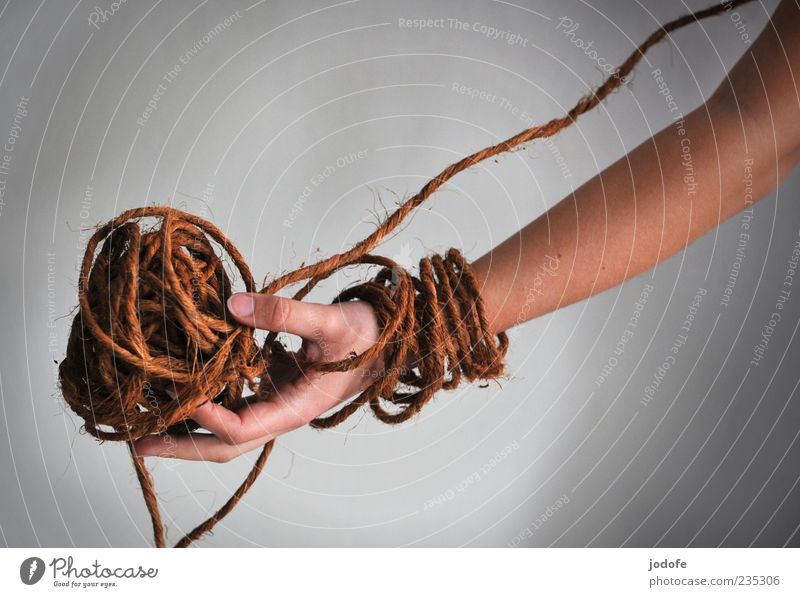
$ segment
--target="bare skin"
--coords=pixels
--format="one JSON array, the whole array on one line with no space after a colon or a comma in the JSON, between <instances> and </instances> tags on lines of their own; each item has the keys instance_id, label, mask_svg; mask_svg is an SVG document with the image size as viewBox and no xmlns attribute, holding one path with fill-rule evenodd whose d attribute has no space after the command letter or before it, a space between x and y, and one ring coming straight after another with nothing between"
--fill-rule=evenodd
<instances>
[{"instance_id":1,"label":"bare skin","mask_svg":"<svg viewBox=\"0 0 800 597\"><path fill-rule=\"evenodd\" d=\"M742 183L745 161L752 160L753 201L769 195L800 160L800 7L792 0L782 0L762 34L739 61L709 100L686 116L681 128L672 124L581 186L578 190L473 263L491 327L496 333L611 288L667 259L746 207ZM274 398L234 412L208 401L191 416L207 432L169 438L154 435L137 441L134 447L139 455L224 462L259 447L279 435L298 428L367 387L382 365L378 361L360 370L323 375L313 374L279 385ZM332 361L344 358L353 351L362 352L374 343L379 331L371 306L357 301L336 305L311 304L273 296L237 294L228 303L235 320L251 327L294 334L303 338L302 350L310 358ZM681 153L688 144L694 167L695 187L686 185ZM550 272L542 281L542 267Z\"/></svg>"}]
</instances>

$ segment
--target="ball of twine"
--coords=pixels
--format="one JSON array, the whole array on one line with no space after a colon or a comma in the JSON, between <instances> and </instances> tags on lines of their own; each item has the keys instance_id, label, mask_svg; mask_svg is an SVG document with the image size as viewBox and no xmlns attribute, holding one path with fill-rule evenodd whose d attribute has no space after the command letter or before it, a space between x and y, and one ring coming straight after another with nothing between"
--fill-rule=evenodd
<instances>
[{"instance_id":1,"label":"ball of twine","mask_svg":"<svg viewBox=\"0 0 800 597\"><path fill-rule=\"evenodd\" d=\"M245 381L254 385L266 366L251 332L230 320L225 303L233 288L225 263L233 264L247 291L256 291L251 273L239 252L213 224L195 216L166 207L148 207L127 211L97 230L87 244L79 281L80 312L74 317L65 358L60 365L60 378L64 397L72 409L84 418L86 431L102 440L127 441L167 430L186 420L190 413L208 397L229 407L241 399ZM213 243L219 244L220 256Z\"/></svg>"},{"instance_id":2,"label":"ball of twine","mask_svg":"<svg viewBox=\"0 0 800 597\"><path fill-rule=\"evenodd\" d=\"M59 368L61 391L67 403L84 421L85 430L100 440L127 441L151 519L156 546L165 546L165 535L152 479L142 459L134 454L131 442L152 433L182 433L195 428L188 416L208 399L234 409L243 405L245 388L262 400L272 391L271 367L295 367L299 371L352 371L380 357L385 370L366 390L335 412L310 423L321 428L337 425L366 404L380 420L394 425L412 418L439 390L457 387L461 380L496 379L503 375L508 340L505 334L492 335L483 309L478 281L464 257L455 249L420 260L418 276L413 276L389 258L369 254L405 218L453 176L479 162L508 151L534 139L552 136L572 123L620 87L649 48L680 27L751 1L736 0L675 19L652 34L595 90L582 98L568 113L470 155L446 168L387 218L373 233L350 250L282 275L258 292L273 294L292 284L304 283L292 298L303 299L314 286L342 268L357 265L377 265L381 271L371 280L344 290L334 301L367 300L374 308L381 332L374 345L362 353L337 362L299 362L288 354L275 333L269 333L261 347L257 345L251 329L231 321L225 306L237 279L249 293L257 291L250 270L237 249L217 227L201 218L169 207L147 207L128 210L97 229L89 240L80 271L79 310L73 321L65 357ZM258 477L275 443L266 443L248 476L220 509L178 541L176 547L187 547L229 513Z\"/></svg>"}]
</instances>

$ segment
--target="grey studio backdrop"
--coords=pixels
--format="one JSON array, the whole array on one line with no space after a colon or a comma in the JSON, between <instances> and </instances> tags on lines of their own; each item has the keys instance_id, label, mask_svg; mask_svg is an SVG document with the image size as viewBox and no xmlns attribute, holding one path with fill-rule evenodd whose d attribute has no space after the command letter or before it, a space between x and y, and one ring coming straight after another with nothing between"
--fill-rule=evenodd
<instances>
[{"instance_id":1,"label":"grey studio backdrop","mask_svg":"<svg viewBox=\"0 0 800 597\"><path fill-rule=\"evenodd\" d=\"M352 246L403 198L460 156L562 113L660 24L708 2L380 2L68 2L11 1L0 7L0 138L5 146L1 175L0 258L2 265L0 539L5 546L146 546L152 541L150 525L126 448L120 444L100 444L80 430L80 421L59 399L57 372L77 298L77 270L91 227L132 206L167 203L211 219L233 239L260 280ZM414 422L389 428L363 412L333 431L303 429L280 438L263 475L239 505L200 546L796 546L800 543L799 344L800 287L784 285L800 230L800 172L793 172L773 195L711 232L687 250L619 287L513 330L507 381L440 394ZM428 202L380 251L411 267L421 256L456 245L473 260L675 119L652 73L658 68L683 114L702 103L765 25L776 3L765 1L686 28L650 52L627 86L552 141L535 143L462 174ZM224 465L150 459L172 542L218 507L242 480L256 455L250 454ZM324 302L368 272L352 271L323 285L311 298ZM742 166L742 194L751 175L775 176ZM413 20L432 19L423 30Z\"/></svg>"}]
</instances>

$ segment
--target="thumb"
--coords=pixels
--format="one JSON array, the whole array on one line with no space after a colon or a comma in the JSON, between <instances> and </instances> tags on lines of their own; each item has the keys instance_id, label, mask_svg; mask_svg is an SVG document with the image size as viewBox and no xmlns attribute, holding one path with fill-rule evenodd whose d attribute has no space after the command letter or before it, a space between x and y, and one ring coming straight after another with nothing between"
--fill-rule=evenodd
<instances>
[{"instance_id":1,"label":"thumb","mask_svg":"<svg viewBox=\"0 0 800 597\"><path fill-rule=\"evenodd\" d=\"M336 317L341 317L334 306L311 303L270 295L255 293L238 293L232 295L227 302L229 311L239 323L267 331L291 333L307 339L314 340L331 334L335 326Z\"/></svg>"}]
</instances>

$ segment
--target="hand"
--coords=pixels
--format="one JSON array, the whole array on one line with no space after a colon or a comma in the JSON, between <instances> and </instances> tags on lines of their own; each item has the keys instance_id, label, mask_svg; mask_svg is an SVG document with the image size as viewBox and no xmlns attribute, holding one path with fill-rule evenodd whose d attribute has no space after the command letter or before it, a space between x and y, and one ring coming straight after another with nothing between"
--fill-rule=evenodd
<instances>
[{"instance_id":1,"label":"hand","mask_svg":"<svg viewBox=\"0 0 800 597\"><path fill-rule=\"evenodd\" d=\"M373 362L361 368L346 372L325 373L313 372L293 376L283 381L274 381L275 387L268 400L249 404L236 412L208 400L191 414L191 418L210 433L195 433L174 436L154 435L139 439L133 444L137 455L169 457L182 459L226 462L244 453L260 447L278 435L300 428L339 403L365 389L380 371L380 362ZM267 295L240 293L232 296L228 302L229 312L242 324L265 330L295 334L303 339L302 347L296 355L298 359L316 361L336 361L364 351L375 343L380 332L373 308L364 301L349 301L331 305L309 303Z\"/></svg>"}]
</instances>

